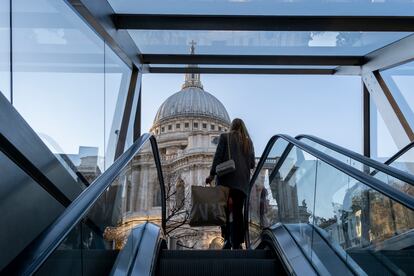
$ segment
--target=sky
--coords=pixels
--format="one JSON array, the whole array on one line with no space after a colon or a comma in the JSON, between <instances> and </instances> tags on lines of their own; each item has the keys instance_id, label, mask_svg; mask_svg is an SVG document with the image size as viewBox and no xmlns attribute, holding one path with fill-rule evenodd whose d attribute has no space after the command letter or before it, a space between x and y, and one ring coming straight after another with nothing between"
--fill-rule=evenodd
<instances>
[{"instance_id":1,"label":"sky","mask_svg":"<svg viewBox=\"0 0 414 276\"><path fill-rule=\"evenodd\" d=\"M227 110L231 119L238 117L244 120L252 138L257 156L260 156L270 137L281 133L293 136L300 134L312 134L333 142L355 151L361 152L362 138L362 94L360 77L346 76L256 75L209 75L205 74L200 76L205 90L212 94L222 102ZM148 74L143 76L142 91L142 132L148 132L159 106L170 96L181 89L184 78L183 74L170 75L160 74Z\"/></svg>"}]
</instances>

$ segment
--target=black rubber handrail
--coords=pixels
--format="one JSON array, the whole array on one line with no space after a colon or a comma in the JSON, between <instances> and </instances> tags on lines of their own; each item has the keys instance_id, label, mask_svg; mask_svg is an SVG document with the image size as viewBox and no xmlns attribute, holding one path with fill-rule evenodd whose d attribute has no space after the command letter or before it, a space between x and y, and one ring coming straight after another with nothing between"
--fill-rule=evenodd
<instances>
[{"instance_id":1,"label":"black rubber handrail","mask_svg":"<svg viewBox=\"0 0 414 276\"><path fill-rule=\"evenodd\" d=\"M276 165L274 170L278 170L287 157L291 149L295 146L333 167L364 184L395 201L412 210L414 210L414 198L411 196L398 190L387 184L371 176L364 173L359 170L336 159L294 138L287 135L279 134L281 135L276 135L271 138L266 146L250 182L249 195L254 184L273 146L279 139L284 140L288 143L285 150ZM246 239L249 246L250 242L248 232L248 211L245 213ZM250 198L248 195L245 205L245 210L250 210L249 209L249 202Z\"/></svg>"},{"instance_id":2,"label":"black rubber handrail","mask_svg":"<svg viewBox=\"0 0 414 276\"><path fill-rule=\"evenodd\" d=\"M74 200L66 210L21 253L10 263L2 273L13 275L30 275L37 271L40 267L61 243L64 239L71 231L83 218L98 199L113 182L122 170L142 148L145 143L150 141L153 150L158 149L155 138L149 134L144 134L125 152L100 176L85 190ZM154 151L154 155L159 177L161 171L158 153ZM165 188L163 185L163 180L159 178L161 187L161 196L164 196L163 201L165 201ZM163 216L166 214L163 210ZM165 220L164 216L162 219Z\"/></svg>"},{"instance_id":3,"label":"black rubber handrail","mask_svg":"<svg viewBox=\"0 0 414 276\"><path fill-rule=\"evenodd\" d=\"M414 147L414 141L413 141L400 150L386 161L385 162L384 164L389 165L395 161L396 160L403 155L412 148Z\"/></svg>"},{"instance_id":4,"label":"black rubber handrail","mask_svg":"<svg viewBox=\"0 0 414 276\"><path fill-rule=\"evenodd\" d=\"M377 170L376 173L381 172L387 175L389 175L402 181L409 184L414 186L414 176L408 173L382 163L374 160L362 155L327 141L317 137L310 135L299 135L294 138L299 140L303 139L307 139L312 141L334 151L348 157L361 163Z\"/></svg>"}]
</instances>

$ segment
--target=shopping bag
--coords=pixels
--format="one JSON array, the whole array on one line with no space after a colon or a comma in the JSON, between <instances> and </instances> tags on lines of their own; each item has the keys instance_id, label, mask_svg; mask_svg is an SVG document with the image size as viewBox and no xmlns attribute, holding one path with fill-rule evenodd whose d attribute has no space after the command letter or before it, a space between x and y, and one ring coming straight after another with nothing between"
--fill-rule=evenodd
<instances>
[{"instance_id":1,"label":"shopping bag","mask_svg":"<svg viewBox=\"0 0 414 276\"><path fill-rule=\"evenodd\" d=\"M193 227L204 226L223 226L226 222L226 210L229 191L228 187L220 186L211 187L209 186L191 186L191 201L192 203L189 221L189 225Z\"/></svg>"}]
</instances>

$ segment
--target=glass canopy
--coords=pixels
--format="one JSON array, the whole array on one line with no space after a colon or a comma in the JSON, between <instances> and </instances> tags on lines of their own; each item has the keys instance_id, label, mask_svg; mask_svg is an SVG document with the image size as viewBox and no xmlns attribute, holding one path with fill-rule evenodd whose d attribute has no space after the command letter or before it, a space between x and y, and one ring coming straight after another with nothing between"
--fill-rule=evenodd
<instances>
[{"instance_id":1,"label":"glass canopy","mask_svg":"<svg viewBox=\"0 0 414 276\"><path fill-rule=\"evenodd\" d=\"M411 0L138 0L108 0L116 13L158 14L211 14L260 15L347 15L378 16L389 15L410 16L414 15L414 2Z\"/></svg>"},{"instance_id":2,"label":"glass canopy","mask_svg":"<svg viewBox=\"0 0 414 276\"><path fill-rule=\"evenodd\" d=\"M356 55L360 56L365 55L377 49L403 38L411 34L406 32L308 32L286 31L195 31L173 30L128 30L129 33L140 50L142 54L188 54L191 41L196 41L196 54L239 55L318 55L339 56Z\"/></svg>"}]
</instances>

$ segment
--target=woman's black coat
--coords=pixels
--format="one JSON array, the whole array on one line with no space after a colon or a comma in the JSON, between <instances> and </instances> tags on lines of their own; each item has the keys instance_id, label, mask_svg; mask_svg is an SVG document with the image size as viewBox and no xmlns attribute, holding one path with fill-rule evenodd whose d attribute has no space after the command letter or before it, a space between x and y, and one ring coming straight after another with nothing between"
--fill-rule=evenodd
<instances>
[{"instance_id":1,"label":"woman's black coat","mask_svg":"<svg viewBox=\"0 0 414 276\"><path fill-rule=\"evenodd\" d=\"M233 159L235 163L236 170L233 172L217 178L217 185L221 185L240 190L247 195L249 191L250 174L250 170L255 167L255 159L253 146L251 141L249 140L251 150L249 154L244 154L242 149L242 145L237 136L237 134L232 134L226 133L220 135L218 144L211 169L210 174L212 176L216 175L216 166L221 163L229 160L228 147L228 137L230 137L230 149L231 159Z\"/></svg>"}]
</instances>

